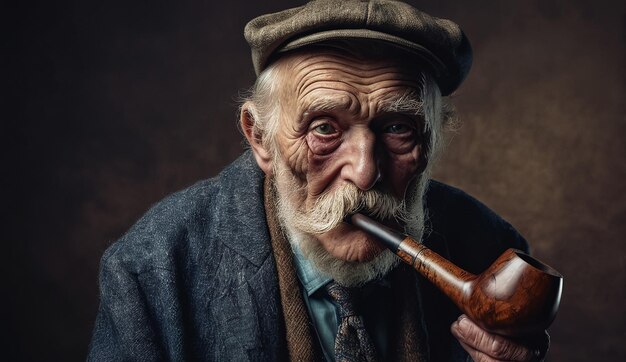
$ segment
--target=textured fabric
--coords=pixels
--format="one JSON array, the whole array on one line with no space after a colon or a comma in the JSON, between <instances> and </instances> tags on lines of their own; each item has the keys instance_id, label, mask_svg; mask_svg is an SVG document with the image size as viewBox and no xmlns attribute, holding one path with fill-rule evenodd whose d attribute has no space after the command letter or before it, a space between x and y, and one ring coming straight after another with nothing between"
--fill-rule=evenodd
<instances>
[{"instance_id":1,"label":"textured fabric","mask_svg":"<svg viewBox=\"0 0 626 362\"><path fill-rule=\"evenodd\" d=\"M274 361L287 359L285 335L274 260L271 250L262 199L263 175L252 156L248 153L223 171L217 178L200 182L159 202L134 225L131 230L105 252L101 262L100 279L100 305L88 359L96 361L164 361L204 360L211 361Z\"/></svg>"},{"instance_id":2,"label":"textured fabric","mask_svg":"<svg viewBox=\"0 0 626 362\"><path fill-rule=\"evenodd\" d=\"M384 279L370 282L362 288L362 294L359 302L361 314L381 360L408 361L426 361L428 356L427 347L427 340L422 319L419 299L416 294L414 273L411 268L401 265ZM302 294L307 306L321 345L322 351L327 361L334 360L334 353L335 337L338 328L337 309L323 286L331 281L329 277L323 278L311 271L305 274L314 273L307 278L300 275L302 264L308 262L295 251L294 259L298 272L299 279L304 289Z\"/></svg>"},{"instance_id":3,"label":"textured fabric","mask_svg":"<svg viewBox=\"0 0 626 362\"><path fill-rule=\"evenodd\" d=\"M214 178L200 182L159 202L120 239L107 250L102 258L100 272L100 305L87 360L100 361L161 361L165 360L234 361L283 361L289 358L275 259L272 253L263 200L263 174L249 151ZM479 202L457 189L432 180L427 193L428 229L423 241L427 246L472 273L480 273L508 247L526 250L526 243L512 227ZM424 312L406 317L409 325L419 325L424 320L424 326L414 330L417 335L425 333L431 361L464 361L467 355L448 329L459 314L458 309L440 292L413 273L402 288L393 287L393 292L405 297L417 298Z\"/></svg>"},{"instance_id":4,"label":"textured fabric","mask_svg":"<svg viewBox=\"0 0 626 362\"><path fill-rule=\"evenodd\" d=\"M294 255L294 262L299 282L302 287L302 295L319 342L321 351L325 360L330 361L334 360L334 344L338 323L336 311L336 307L325 291L325 285L331 281L331 278L317 270L310 261L305 258L297 246L297 240L290 241Z\"/></svg>"},{"instance_id":5,"label":"textured fabric","mask_svg":"<svg viewBox=\"0 0 626 362\"><path fill-rule=\"evenodd\" d=\"M282 310L285 322L287 346L291 361L314 361L319 360L319 350L317 346L312 324L308 315L306 305L301 297L291 249L277 218L274 190L267 179L265 184L265 206L273 251L277 269Z\"/></svg>"},{"instance_id":6,"label":"textured fabric","mask_svg":"<svg viewBox=\"0 0 626 362\"><path fill-rule=\"evenodd\" d=\"M416 287L416 274L410 266L401 263L390 275L391 287L391 300L395 302L388 308L391 310L392 328L389 336L392 348L390 352L393 361L400 362L416 362L437 361L430 358L429 343L429 338L426 329L426 324L424 318L426 312L423 308L421 298L421 294Z\"/></svg>"},{"instance_id":7,"label":"textured fabric","mask_svg":"<svg viewBox=\"0 0 626 362\"><path fill-rule=\"evenodd\" d=\"M367 331L362 317L356 309L354 304L354 300L359 298L358 290L344 287L333 281L326 286L327 292L337 304L339 313L340 321L335 342L335 360L342 362L359 362L363 361L372 362L378 360L377 353L373 343Z\"/></svg>"},{"instance_id":8,"label":"textured fabric","mask_svg":"<svg viewBox=\"0 0 626 362\"><path fill-rule=\"evenodd\" d=\"M250 21L245 27L244 34L251 48L254 67L257 75L270 63L274 54L281 51L294 49L327 40L359 38L370 39L387 42L418 55L431 70L444 96L456 89L465 78L471 66L472 54L469 42L457 24L449 20L433 17L399 1L379 0L366 1L348 0L317 0L309 2L303 6L260 16Z\"/></svg>"}]
</instances>

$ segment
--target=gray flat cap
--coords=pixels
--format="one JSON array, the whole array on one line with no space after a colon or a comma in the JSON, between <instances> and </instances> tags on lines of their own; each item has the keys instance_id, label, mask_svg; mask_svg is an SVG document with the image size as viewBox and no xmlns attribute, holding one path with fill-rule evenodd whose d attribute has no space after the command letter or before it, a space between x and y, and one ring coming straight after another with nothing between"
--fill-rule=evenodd
<instances>
[{"instance_id":1,"label":"gray flat cap","mask_svg":"<svg viewBox=\"0 0 626 362\"><path fill-rule=\"evenodd\" d=\"M260 16L252 20L246 25L244 34L251 48L254 67L257 75L268 66L277 54L309 45L331 40L356 38L383 41L418 55L429 69L437 82L443 95L448 95L454 91L465 78L471 66L472 58L471 47L468 40L458 25L449 20L436 18L418 10L407 4L399 1L383 0L360 1L356 0L317 0L309 2L303 6Z\"/></svg>"}]
</instances>

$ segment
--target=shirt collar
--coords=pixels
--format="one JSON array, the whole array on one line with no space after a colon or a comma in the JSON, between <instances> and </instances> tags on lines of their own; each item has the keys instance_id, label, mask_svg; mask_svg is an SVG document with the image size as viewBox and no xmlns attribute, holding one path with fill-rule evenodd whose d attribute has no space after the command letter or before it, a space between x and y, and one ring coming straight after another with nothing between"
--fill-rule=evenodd
<instances>
[{"instance_id":1,"label":"shirt collar","mask_svg":"<svg viewBox=\"0 0 626 362\"><path fill-rule=\"evenodd\" d=\"M303 256L301 251L297 243L292 243L297 274L300 281L309 297L332 280L330 277L316 269L310 260Z\"/></svg>"}]
</instances>

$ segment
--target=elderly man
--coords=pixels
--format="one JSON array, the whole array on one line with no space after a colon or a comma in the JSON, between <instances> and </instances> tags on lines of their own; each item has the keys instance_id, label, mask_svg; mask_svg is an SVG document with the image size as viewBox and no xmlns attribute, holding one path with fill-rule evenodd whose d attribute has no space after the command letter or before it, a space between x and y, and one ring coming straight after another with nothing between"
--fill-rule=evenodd
<instances>
[{"instance_id":1,"label":"elderly man","mask_svg":"<svg viewBox=\"0 0 626 362\"><path fill-rule=\"evenodd\" d=\"M101 274L101 303L89 356L91 360L343 360L465 361L468 355L477 361L509 360L522 361L540 360L547 350L546 339L512 340L488 333L460 314L450 301L368 235L343 221L346 216L357 211L373 216L389 226L403 230L466 269L479 273L508 247L526 249L526 242L511 226L474 199L460 191L428 178L439 149L441 133L450 118L441 98L455 90L470 69L471 52L467 39L455 23L430 16L396 1L357 1L319 0L294 9L255 18L246 26L246 37L251 46L258 78L240 113L240 125L251 148L217 177L168 197L151 210L103 256Z\"/></svg>"}]
</instances>

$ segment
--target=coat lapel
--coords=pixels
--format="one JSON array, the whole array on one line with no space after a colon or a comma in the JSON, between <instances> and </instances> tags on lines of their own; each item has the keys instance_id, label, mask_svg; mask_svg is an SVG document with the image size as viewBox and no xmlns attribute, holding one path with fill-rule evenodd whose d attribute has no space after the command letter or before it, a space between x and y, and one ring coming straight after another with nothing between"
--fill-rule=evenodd
<instances>
[{"instance_id":1,"label":"coat lapel","mask_svg":"<svg viewBox=\"0 0 626 362\"><path fill-rule=\"evenodd\" d=\"M229 250L239 255L255 267L241 279L236 281L237 287L228 291L221 296L215 308L224 308L213 312L218 315L222 330L227 331L224 341L225 355L230 360L277 360L284 359L285 349L284 325L280 303L275 263L271 251L270 240L263 201L263 185L264 175L248 151L220 174L222 187L216 196L216 205L212 213L215 218L215 234L220 236L222 242ZM231 278L241 278L234 274Z\"/></svg>"}]
</instances>

